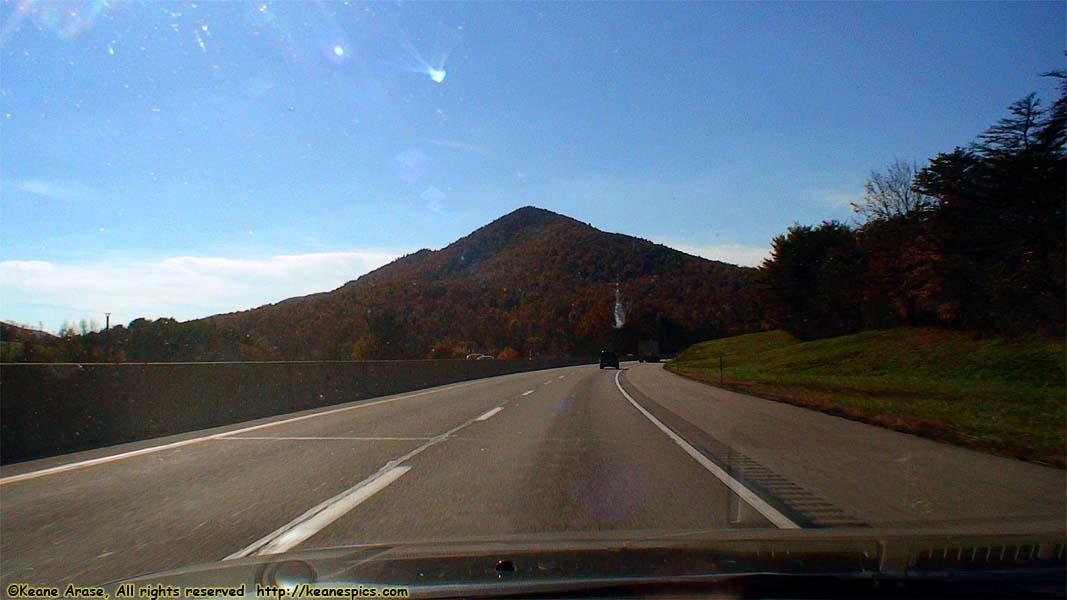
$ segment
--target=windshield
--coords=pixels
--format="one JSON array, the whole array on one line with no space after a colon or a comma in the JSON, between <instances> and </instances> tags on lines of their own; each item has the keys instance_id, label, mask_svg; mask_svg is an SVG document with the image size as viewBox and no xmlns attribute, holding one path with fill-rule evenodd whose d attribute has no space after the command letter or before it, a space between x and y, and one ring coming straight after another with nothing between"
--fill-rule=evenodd
<instances>
[{"instance_id":1,"label":"windshield","mask_svg":"<svg viewBox=\"0 0 1067 600\"><path fill-rule=\"evenodd\" d=\"M974 556L1062 561L1067 499L1065 168L1067 9L1063 3L546 3L5 1L0 4L0 380L0 584L63 590L176 568L335 547L374 544L538 544L567 540L606 545L670 537L696 546L723 540L812 540L833 531L912 536L1013 534L1019 543L968 547Z\"/></svg>"}]
</instances>

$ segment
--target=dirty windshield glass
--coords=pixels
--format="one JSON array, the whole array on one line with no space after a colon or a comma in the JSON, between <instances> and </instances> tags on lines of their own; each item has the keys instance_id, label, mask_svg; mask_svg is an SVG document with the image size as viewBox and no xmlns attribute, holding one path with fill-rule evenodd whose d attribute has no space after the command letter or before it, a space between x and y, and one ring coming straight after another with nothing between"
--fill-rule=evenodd
<instances>
[{"instance_id":1,"label":"dirty windshield glass","mask_svg":"<svg viewBox=\"0 0 1067 600\"><path fill-rule=\"evenodd\" d=\"M708 584L712 576L820 574L820 585L889 576L948 587L1000 572L1003 581L1063 583L1066 520L1065 169L1067 9L1063 3L643 3L223 2L7 0L0 2L0 587L7 597L308 596L316 589L383 595L532 593L575 582Z\"/></svg>"}]
</instances>

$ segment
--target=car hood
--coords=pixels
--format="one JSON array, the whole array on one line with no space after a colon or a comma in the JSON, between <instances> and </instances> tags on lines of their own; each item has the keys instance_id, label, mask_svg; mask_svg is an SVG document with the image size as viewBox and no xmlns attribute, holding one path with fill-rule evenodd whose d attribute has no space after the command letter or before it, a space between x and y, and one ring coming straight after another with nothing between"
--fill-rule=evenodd
<instances>
[{"instance_id":1,"label":"car hood","mask_svg":"<svg viewBox=\"0 0 1067 600\"><path fill-rule=\"evenodd\" d=\"M225 586L246 585L249 595L255 594L257 585L290 588L303 584L314 587L364 586L369 587L401 586L409 589L410 597L478 596L485 592L538 593L608 584L673 581L678 582L754 575L917 578L964 573L971 577L1020 573L1063 579L1065 528L1031 523L1021 529L1017 523L994 530L988 528L932 530L883 529L761 530L719 530L672 532L519 535L440 542L357 545L251 557L194 566L130 578L109 584L114 590L118 585Z\"/></svg>"}]
</instances>

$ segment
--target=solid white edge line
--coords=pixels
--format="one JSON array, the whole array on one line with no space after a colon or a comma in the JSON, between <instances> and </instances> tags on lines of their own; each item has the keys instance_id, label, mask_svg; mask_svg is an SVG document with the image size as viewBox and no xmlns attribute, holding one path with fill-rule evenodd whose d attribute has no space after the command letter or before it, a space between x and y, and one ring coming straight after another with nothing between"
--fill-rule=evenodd
<instances>
[{"instance_id":1,"label":"solid white edge line","mask_svg":"<svg viewBox=\"0 0 1067 600\"><path fill-rule=\"evenodd\" d=\"M233 437L228 436L215 438L215 441L242 441L246 440L253 441L425 441L431 439L430 437L384 437L334 436L242 436Z\"/></svg>"},{"instance_id":2,"label":"solid white edge line","mask_svg":"<svg viewBox=\"0 0 1067 600\"><path fill-rule=\"evenodd\" d=\"M799 529L799 526L726 472L679 435L654 416L633 399L622 387L619 379L621 371L615 374L615 384L624 397L651 422L660 429L688 454L741 498L777 527L781 529Z\"/></svg>"},{"instance_id":3,"label":"solid white edge line","mask_svg":"<svg viewBox=\"0 0 1067 600\"><path fill-rule=\"evenodd\" d=\"M362 482L331 500L308 518L296 524L264 546L257 554L263 555L283 553L311 537L398 479L410 470L411 466L397 466L372 479Z\"/></svg>"},{"instance_id":4,"label":"solid white edge line","mask_svg":"<svg viewBox=\"0 0 1067 600\"><path fill-rule=\"evenodd\" d=\"M499 406L488 411L475 419L477 421L485 421L498 413L503 410L503 407Z\"/></svg>"},{"instance_id":5,"label":"solid white edge line","mask_svg":"<svg viewBox=\"0 0 1067 600\"><path fill-rule=\"evenodd\" d=\"M0 485L18 482L111 462L199 443L205 441L299 421L382 404L468 386L482 382L480 380L449 385L444 387L377 401L361 403L357 401L354 405L332 409L282 420L170 443L63 465L7 477L0 478Z\"/></svg>"}]
</instances>

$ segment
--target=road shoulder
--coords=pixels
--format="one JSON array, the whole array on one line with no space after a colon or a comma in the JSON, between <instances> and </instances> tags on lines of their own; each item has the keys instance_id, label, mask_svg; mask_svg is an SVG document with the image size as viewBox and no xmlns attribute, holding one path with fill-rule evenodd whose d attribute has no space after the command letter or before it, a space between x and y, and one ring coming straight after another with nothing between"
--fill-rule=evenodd
<instances>
[{"instance_id":1,"label":"road shoulder","mask_svg":"<svg viewBox=\"0 0 1067 600\"><path fill-rule=\"evenodd\" d=\"M909 525L1023 518L1050 518L1061 522L1067 499L1067 474L1060 470L978 452L814 411L714 387L667 372L661 365L637 365L627 373L627 381L633 388L734 453L741 455L860 521L873 525Z\"/></svg>"}]
</instances>

